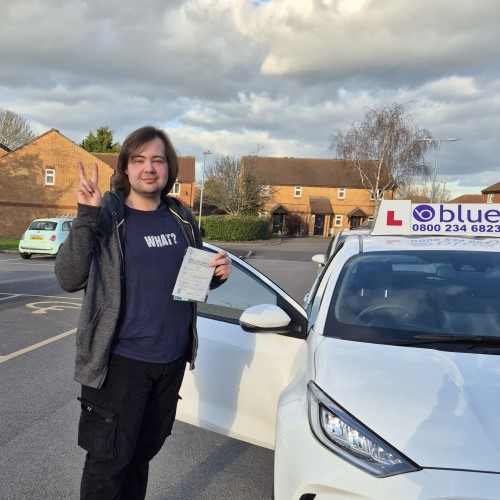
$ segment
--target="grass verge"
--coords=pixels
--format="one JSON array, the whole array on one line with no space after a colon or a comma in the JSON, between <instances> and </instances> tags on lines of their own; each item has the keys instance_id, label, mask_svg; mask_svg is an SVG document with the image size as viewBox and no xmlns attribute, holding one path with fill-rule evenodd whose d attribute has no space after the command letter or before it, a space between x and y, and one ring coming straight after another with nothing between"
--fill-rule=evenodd
<instances>
[{"instance_id":1,"label":"grass verge","mask_svg":"<svg viewBox=\"0 0 500 500\"><path fill-rule=\"evenodd\" d=\"M18 251L19 239L13 238L0 238L0 251L8 250L13 251Z\"/></svg>"}]
</instances>

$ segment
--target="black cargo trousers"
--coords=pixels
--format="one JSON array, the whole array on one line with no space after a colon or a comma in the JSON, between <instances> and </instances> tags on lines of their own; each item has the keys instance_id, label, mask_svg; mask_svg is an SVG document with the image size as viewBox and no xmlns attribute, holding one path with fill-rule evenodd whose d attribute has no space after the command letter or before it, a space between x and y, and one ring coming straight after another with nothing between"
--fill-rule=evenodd
<instances>
[{"instance_id":1,"label":"black cargo trousers","mask_svg":"<svg viewBox=\"0 0 500 500\"><path fill-rule=\"evenodd\" d=\"M167 364L143 362L112 354L106 380L101 390L83 386L80 399L82 408L78 431L78 444L87 451L81 483L80 496L81 500L140 500L145 498L146 493L150 460L159 452L166 439L171 433L187 359L183 357Z\"/></svg>"}]
</instances>

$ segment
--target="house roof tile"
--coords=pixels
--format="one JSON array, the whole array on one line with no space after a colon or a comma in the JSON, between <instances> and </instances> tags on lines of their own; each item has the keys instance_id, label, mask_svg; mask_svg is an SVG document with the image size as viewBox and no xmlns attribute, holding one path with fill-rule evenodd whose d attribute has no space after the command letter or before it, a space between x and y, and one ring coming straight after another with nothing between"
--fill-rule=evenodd
<instances>
[{"instance_id":1,"label":"house roof tile","mask_svg":"<svg viewBox=\"0 0 500 500\"><path fill-rule=\"evenodd\" d=\"M334 214L329 198L320 196L310 196L309 198L310 212L313 214Z\"/></svg>"},{"instance_id":2,"label":"house roof tile","mask_svg":"<svg viewBox=\"0 0 500 500\"><path fill-rule=\"evenodd\" d=\"M483 201L483 196L479 194L465 194L453 199L448 201L448 203L482 203Z\"/></svg>"},{"instance_id":3,"label":"house roof tile","mask_svg":"<svg viewBox=\"0 0 500 500\"><path fill-rule=\"evenodd\" d=\"M499 193L500 191L500 182L499 182L495 184L482 190L481 192L485 194L494 193Z\"/></svg>"},{"instance_id":4,"label":"house roof tile","mask_svg":"<svg viewBox=\"0 0 500 500\"><path fill-rule=\"evenodd\" d=\"M352 168L352 162L348 160L277 157L243 156L241 160L243 169L247 168L259 178L260 182L272 185L287 185L321 187L329 187L364 188L359 173ZM372 162L366 161L366 172L373 168Z\"/></svg>"},{"instance_id":5,"label":"house roof tile","mask_svg":"<svg viewBox=\"0 0 500 500\"><path fill-rule=\"evenodd\" d=\"M281 204L277 204L270 209L270 213L273 214L285 214L289 213L288 209L283 205Z\"/></svg>"},{"instance_id":6,"label":"house roof tile","mask_svg":"<svg viewBox=\"0 0 500 500\"><path fill-rule=\"evenodd\" d=\"M361 208L357 207L356 208L347 213L347 217L361 217L365 218L368 217L368 213L367 215Z\"/></svg>"}]
</instances>

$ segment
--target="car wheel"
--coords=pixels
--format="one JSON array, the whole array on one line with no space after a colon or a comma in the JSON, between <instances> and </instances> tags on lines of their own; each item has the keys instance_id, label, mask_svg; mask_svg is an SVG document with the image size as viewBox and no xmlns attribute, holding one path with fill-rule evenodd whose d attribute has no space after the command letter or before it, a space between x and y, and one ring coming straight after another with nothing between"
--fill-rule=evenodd
<instances>
[{"instance_id":1,"label":"car wheel","mask_svg":"<svg viewBox=\"0 0 500 500\"><path fill-rule=\"evenodd\" d=\"M21 258L26 259L27 259L31 258L32 254L30 253L25 253L21 252L20 254Z\"/></svg>"}]
</instances>

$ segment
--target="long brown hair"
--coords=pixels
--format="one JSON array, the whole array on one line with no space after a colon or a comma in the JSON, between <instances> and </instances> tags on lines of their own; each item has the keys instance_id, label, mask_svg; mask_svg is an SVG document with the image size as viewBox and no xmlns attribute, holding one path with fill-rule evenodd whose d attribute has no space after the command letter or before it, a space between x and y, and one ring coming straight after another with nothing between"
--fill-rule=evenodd
<instances>
[{"instance_id":1,"label":"long brown hair","mask_svg":"<svg viewBox=\"0 0 500 500\"><path fill-rule=\"evenodd\" d=\"M163 143L165 148L165 152L168 168L168 181L161 193L162 198L169 193L177 179L179 167L177 154L169 138L165 132L153 126L144 126L134 131L128 135L123 144L119 154L116 172L113 176L112 182L114 189L121 191L124 197L127 197L131 189L128 176L125 171L127 169L129 160L143 145L150 142L158 137Z\"/></svg>"}]
</instances>

